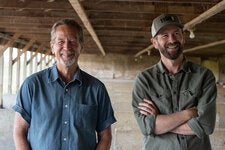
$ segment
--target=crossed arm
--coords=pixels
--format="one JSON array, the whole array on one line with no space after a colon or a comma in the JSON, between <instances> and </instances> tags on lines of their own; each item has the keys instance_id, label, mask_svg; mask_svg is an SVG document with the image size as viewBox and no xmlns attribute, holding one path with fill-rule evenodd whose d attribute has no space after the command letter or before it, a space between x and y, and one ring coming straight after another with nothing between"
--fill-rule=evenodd
<instances>
[{"instance_id":1,"label":"crossed arm","mask_svg":"<svg viewBox=\"0 0 225 150\"><path fill-rule=\"evenodd\" d=\"M141 102L140 102L138 107L141 114L146 115L155 115L156 117L155 129L154 131L156 135L163 134L169 132L186 135L193 135L195 134L187 124L187 121L191 119L192 118L197 116L197 108L195 107L183 110L179 112L177 112L170 114L167 115L159 114L158 110L154 103L152 101L145 99Z\"/></svg>"}]
</instances>

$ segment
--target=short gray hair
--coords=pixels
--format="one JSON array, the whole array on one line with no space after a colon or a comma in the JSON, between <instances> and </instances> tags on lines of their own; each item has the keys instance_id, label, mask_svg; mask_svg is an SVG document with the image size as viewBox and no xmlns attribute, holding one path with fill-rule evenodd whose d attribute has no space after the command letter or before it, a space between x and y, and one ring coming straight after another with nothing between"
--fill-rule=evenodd
<instances>
[{"instance_id":1,"label":"short gray hair","mask_svg":"<svg viewBox=\"0 0 225 150\"><path fill-rule=\"evenodd\" d=\"M76 28L78 32L78 40L80 44L82 44L84 40L83 35L83 30L82 28L76 21L72 19L66 18L67 19L63 19L59 21L58 21L52 26L51 33L51 42L55 42L54 41L56 37L56 33L55 35L56 29L57 27L61 25L66 25Z\"/></svg>"}]
</instances>

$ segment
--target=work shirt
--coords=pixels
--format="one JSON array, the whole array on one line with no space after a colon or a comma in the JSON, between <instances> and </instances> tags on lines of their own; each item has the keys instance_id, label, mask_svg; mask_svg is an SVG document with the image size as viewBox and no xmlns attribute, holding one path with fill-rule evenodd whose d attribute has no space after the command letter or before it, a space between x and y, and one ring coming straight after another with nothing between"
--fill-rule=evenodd
<instances>
[{"instance_id":1,"label":"work shirt","mask_svg":"<svg viewBox=\"0 0 225 150\"><path fill-rule=\"evenodd\" d=\"M208 69L199 65L184 60L183 64L180 70L175 74L171 74L167 72L163 65L162 61L140 73L138 75L135 81L132 95L133 97L132 104L135 116L142 132L144 136L143 141L143 149L146 150L211 150L211 146L210 141L208 135L212 133L214 129L215 125L216 111L216 100L217 92L215 80L213 73ZM143 115L139 112L138 105L144 98L148 99L154 102L158 109L160 114L170 114L181 111L185 109L190 108L196 106L198 110L198 117L190 119L187 123L196 135L185 135L177 134L169 132L164 134L159 135L155 135L154 133L156 117L155 115Z\"/></svg>"},{"instance_id":2,"label":"work shirt","mask_svg":"<svg viewBox=\"0 0 225 150\"><path fill-rule=\"evenodd\" d=\"M34 74L27 78L22 85L18 93L16 104L13 108L16 112L20 113L29 125L28 138L29 143L32 150L95 150L97 141L96 136L96 132L101 132L116 121L107 91L103 83L78 68L78 69L72 81L66 84L61 80L55 65L54 66Z\"/></svg>"}]
</instances>

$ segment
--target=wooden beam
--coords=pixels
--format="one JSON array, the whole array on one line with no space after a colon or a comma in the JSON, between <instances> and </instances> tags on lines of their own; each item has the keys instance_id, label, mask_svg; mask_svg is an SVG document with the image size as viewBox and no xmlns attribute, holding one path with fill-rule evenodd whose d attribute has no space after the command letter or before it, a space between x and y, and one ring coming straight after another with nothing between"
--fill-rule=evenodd
<instances>
[{"instance_id":1,"label":"wooden beam","mask_svg":"<svg viewBox=\"0 0 225 150\"><path fill-rule=\"evenodd\" d=\"M218 3L214 6L209 9L200 15L184 25L184 30L189 30L191 29L198 24L218 13L224 10L225 8L225 0L222 1Z\"/></svg>"},{"instance_id":2,"label":"wooden beam","mask_svg":"<svg viewBox=\"0 0 225 150\"><path fill-rule=\"evenodd\" d=\"M31 56L31 57L27 62L26 64L28 65L32 60L33 58L37 56L38 53L42 51L45 45L45 43L42 43L35 52L35 54Z\"/></svg>"},{"instance_id":3,"label":"wooden beam","mask_svg":"<svg viewBox=\"0 0 225 150\"><path fill-rule=\"evenodd\" d=\"M19 38L20 34L21 33L15 33L11 39L10 39L6 45L4 45L4 46L0 51L0 57L1 57L7 48L12 46L14 42L15 41Z\"/></svg>"},{"instance_id":4,"label":"wooden beam","mask_svg":"<svg viewBox=\"0 0 225 150\"><path fill-rule=\"evenodd\" d=\"M13 64L18 60L20 56L30 48L35 41L35 40L33 37L25 46L22 51L22 52L19 53L17 57L13 60L12 64Z\"/></svg>"},{"instance_id":5,"label":"wooden beam","mask_svg":"<svg viewBox=\"0 0 225 150\"><path fill-rule=\"evenodd\" d=\"M41 57L40 61L36 64L39 65L40 65L42 61L46 58L46 56L51 54L51 50L50 50L46 51L46 52L43 57Z\"/></svg>"},{"instance_id":6,"label":"wooden beam","mask_svg":"<svg viewBox=\"0 0 225 150\"><path fill-rule=\"evenodd\" d=\"M12 94L12 86L13 78L12 79L13 70L12 72L13 68L11 61L12 63L13 53L13 47L10 47L9 50L9 61L8 59L9 63L7 75L8 77L8 83L7 90L8 88L7 92L8 94Z\"/></svg>"},{"instance_id":7,"label":"wooden beam","mask_svg":"<svg viewBox=\"0 0 225 150\"><path fill-rule=\"evenodd\" d=\"M225 40L220 40L222 41L218 41L204 45L199 46L192 48L184 50L184 53L195 51L201 49L202 51L202 49L214 46L222 44L225 44Z\"/></svg>"},{"instance_id":8,"label":"wooden beam","mask_svg":"<svg viewBox=\"0 0 225 150\"><path fill-rule=\"evenodd\" d=\"M61 1L56 1L52 3L45 2L48 0L35 0L31 1L23 0L10 0L10 2L4 0L0 0L0 9L4 8L13 9L18 10L16 11L30 10L34 9L35 10L47 11L54 10L66 10L71 8L69 4L69 3L59 0ZM22 2L23 1L25 2Z\"/></svg>"},{"instance_id":9,"label":"wooden beam","mask_svg":"<svg viewBox=\"0 0 225 150\"><path fill-rule=\"evenodd\" d=\"M47 67L52 60L53 59L56 57L52 56L51 57L47 63L46 62Z\"/></svg>"},{"instance_id":10,"label":"wooden beam","mask_svg":"<svg viewBox=\"0 0 225 150\"><path fill-rule=\"evenodd\" d=\"M4 66L4 62L3 57L0 57L0 108L3 108L3 77L4 71L3 73L4 68L3 70Z\"/></svg>"},{"instance_id":11,"label":"wooden beam","mask_svg":"<svg viewBox=\"0 0 225 150\"><path fill-rule=\"evenodd\" d=\"M153 48L155 47L152 45L151 45L146 48L140 51L136 54L135 55L134 57L137 57L144 53L149 51Z\"/></svg>"},{"instance_id":12,"label":"wooden beam","mask_svg":"<svg viewBox=\"0 0 225 150\"><path fill-rule=\"evenodd\" d=\"M105 56L106 55L101 43L90 22L86 14L84 9L80 3L79 0L69 0L69 1L76 12L78 16L79 16L83 23L86 28L90 34L97 45L103 56Z\"/></svg>"}]
</instances>

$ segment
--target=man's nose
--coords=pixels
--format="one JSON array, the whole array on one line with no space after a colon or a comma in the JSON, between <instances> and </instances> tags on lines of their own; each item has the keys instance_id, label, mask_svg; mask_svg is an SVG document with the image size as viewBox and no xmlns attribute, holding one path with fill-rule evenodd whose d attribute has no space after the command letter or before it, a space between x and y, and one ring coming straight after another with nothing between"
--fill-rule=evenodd
<instances>
[{"instance_id":1,"label":"man's nose","mask_svg":"<svg viewBox=\"0 0 225 150\"><path fill-rule=\"evenodd\" d=\"M174 42L177 40L175 35L174 34L170 34L172 35L169 35L169 42L173 43Z\"/></svg>"},{"instance_id":2,"label":"man's nose","mask_svg":"<svg viewBox=\"0 0 225 150\"><path fill-rule=\"evenodd\" d=\"M70 41L65 41L63 47L65 49L71 49L72 45Z\"/></svg>"}]
</instances>

